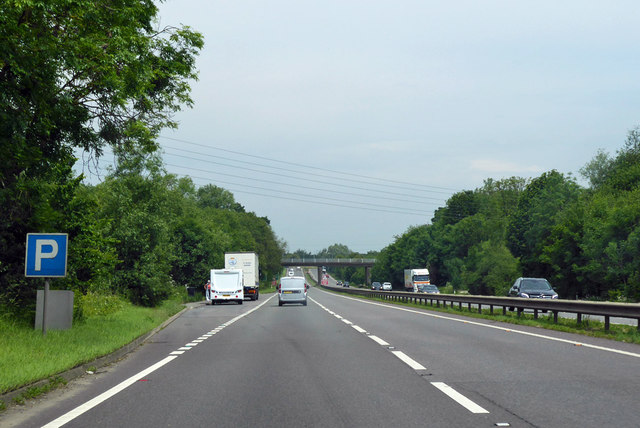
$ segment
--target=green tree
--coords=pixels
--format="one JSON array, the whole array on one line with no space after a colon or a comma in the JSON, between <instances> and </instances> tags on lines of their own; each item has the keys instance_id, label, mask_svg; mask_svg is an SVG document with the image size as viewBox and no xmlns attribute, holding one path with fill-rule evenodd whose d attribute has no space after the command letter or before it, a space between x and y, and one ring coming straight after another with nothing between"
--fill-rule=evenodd
<instances>
[{"instance_id":1,"label":"green tree","mask_svg":"<svg viewBox=\"0 0 640 428\"><path fill-rule=\"evenodd\" d=\"M592 189L597 189L605 183L610 172L613 166L613 160L607 153L600 149L594 157L594 158L578 171L582 176L588 180Z\"/></svg>"},{"instance_id":2,"label":"green tree","mask_svg":"<svg viewBox=\"0 0 640 428\"><path fill-rule=\"evenodd\" d=\"M619 296L634 301L640 300L640 238L640 188L627 192L613 193L602 191L593 196L586 207L584 221L584 232L580 244L585 262L577 271L583 275L583 295L607 299L610 295Z\"/></svg>"},{"instance_id":3,"label":"green tree","mask_svg":"<svg viewBox=\"0 0 640 428\"><path fill-rule=\"evenodd\" d=\"M640 126L628 132L624 147L618 153L612 163L611 168L607 177L606 184L616 191L631 191L637 189L640 185Z\"/></svg>"},{"instance_id":4,"label":"green tree","mask_svg":"<svg viewBox=\"0 0 640 428\"><path fill-rule=\"evenodd\" d=\"M225 210L230 210L238 212L245 212L244 207L235 201L234 195L227 190L211 184L208 184L197 189L197 195L198 205L202 208L213 208Z\"/></svg>"},{"instance_id":5,"label":"green tree","mask_svg":"<svg viewBox=\"0 0 640 428\"><path fill-rule=\"evenodd\" d=\"M520 197L516 211L510 216L507 234L507 246L515 257L519 258L525 276L546 277L551 277L553 269L547 263L541 263L541 256L544 248L547 244L552 229L556 223L559 214L565 206L577 200L581 193L581 189L571 177L567 178L562 174L554 170L543 174L530 182Z\"/></svg>"},{"instance_id":6,"label":"green tree","mask_svg":"<svg viewBox=\"0 0 640 428\"><path fill-rule=\"evenodd\" d=\"M0 258L0 292L24 285L24 294L7 298L13 306L22 305L33 287L22 278L20 272L23 261L25 236L27 232L64 231L65 223L88 227L92 220L79 218L79 205L69 206L74 196L70 193L78 188L70 174L63 171L76 160L72 154L73 148L82 148L99 157L105 145L111 145L122 156L137 146L148 153L156 149L155 137L162 128L176 125L170 116L183 105L190 105L188 80L195 78L195 56L203 44L202 35L185 28L169 27L156 30L154 23L158 9L152 1L124 0L109 4L93 0L50 0L45 2L26 0L5 2L0 5L0 140ZM71 245L91 245L89 241L76 239ZM73 248L74 253L83 254L84 248ZM66 192L65 198L52 199Z\"/></svg>"},{"instance_id":7,"label":"green tree","mask_svg":"<svg viewBox=\"0 0 640 428\"><path fill-rule=\"evenodd\" d=\"M102 183L96 187L97 196L101 202L101 215L110 220L104 233L117 241L117 251L119 262L116 267L113 279L114 288L129 297L133 303L149 306L154 306L169 295L171 280L170 273L172 265L176 258L176 244L173 238L174 223L180 214L172 198L170 188L176 185L176 177L164 174L159 157L155 156L129 158L118 163L117 170Z\"/></svg>"},{"instance_id":8,"label":"green tree","mask_svg":"<svg viewBox=\"0 0 640 428\"><path fill-rule=\"evenodd\" d=\"M506 295L510 286L514 279L520 276L518 261L510 252L506 247L503 242L498 243L489 241L484 241L471 249L468 259L461 275L463 284L472 294L489 295Z\"/></svg>"}]
</instances>

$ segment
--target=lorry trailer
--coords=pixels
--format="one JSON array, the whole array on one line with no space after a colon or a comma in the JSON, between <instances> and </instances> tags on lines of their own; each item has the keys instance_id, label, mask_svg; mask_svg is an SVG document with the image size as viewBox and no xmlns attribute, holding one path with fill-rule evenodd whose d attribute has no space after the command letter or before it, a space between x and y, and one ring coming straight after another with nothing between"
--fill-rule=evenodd
<instances>
[{"instance_id":1,"label":"lorry trailer","mask_svg":"<svg viewBox=\"0 0 640 428\"><path fill-rule=\"evenodd\" d=\"M243 271L243 288L245 297L248 297L252 300L258 300L259 296L259 258L257 254L253 252L235 252L231 253L225 253L225 269L239 269Z\"/></svg>"}]
</instances>

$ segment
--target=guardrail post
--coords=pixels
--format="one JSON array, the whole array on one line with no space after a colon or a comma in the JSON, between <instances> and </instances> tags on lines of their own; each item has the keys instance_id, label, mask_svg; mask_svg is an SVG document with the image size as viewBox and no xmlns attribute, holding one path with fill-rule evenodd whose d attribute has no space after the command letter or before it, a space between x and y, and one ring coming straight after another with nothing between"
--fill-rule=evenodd
<instances>
[{"instance_id":1,"label":"guardrail post","mask_svg":"<svg viewBox=\"0 0 640 428\"><path fill-rule=\"evenodd\" d=\"M478 304L478 313L481 314L482 314L482 305L480 304Z\"/></svg>"},{"instance_id":2,"label":"guardrail post","mask_svg":"<svg viewBox=\"0 0 640 428\"><path fill-rule=\"evenodd\" d=\"M459 309L461 312L462 308L462 302L459 302Z\"/></svg>"},{"instance_id":3,"label":"guardrail post","mask_svg":"<svg viewBox=\"0 0 640 428\"><path fill-rule=\"evenodd\" d=\"M518 318L521 317L522 311L523 313L523 308L519 307L517 309L517 316Z\"/></svg>"},{"instance_id":4,"label":"guardrail post","mask_svg":"<svg viewBox=\"0 0 640 428\"><path fill-rule=\"evenodd\" d=\"M494 305L490 305L490 314L493 315L494 311L493 313Z\"/></svg>"},{"instance_id":5,"label":"guardrail post","mask_svg":"<svg viewBox=\"0 0 640 428\"><path fill-rule=\"evenodd\" d=\"M576 313L577 324L581 324L582 322L582 313Z\"/></svg>"},{"instance_id":6,"label":"guardrail post","mask_svg":"<svg viewBox=\"0 0 640 428\"><path fill-rule=\"evenodd\" d=\"M558 319L558 311L553 311L554 319L554 323L556 323L557 325Z\"/></svg>"},{"instance_id":7,"label":"guardrail post","mask_svg":"<svg viewBox=\"0 0 640 428\"><path fill-rule=\"evenodd\" d=\"M502 311L504 316L505 314L505 317L507 312L507 308L506 306L502 306Z\"/></svg>"},{"instance_id":8,"label":"guardrail post","mask_svg":"<svg viewBox=\"0 0 640 428\"><path fill-rule=\"evenodd\" d=\"M538 319L538 310L536 309L534 309L534 319Z\"/></svg>"},{"instance_id":9,"label":"guardrail post","mask_svg":"<svg viewBox=\"0 0 640 428\"><path fill-rule=\"evenodd\" d=\"M610 327L610 318L607 314L604 318L605 318L605 331L609 331Z\"/></svg>"}]
</instances>

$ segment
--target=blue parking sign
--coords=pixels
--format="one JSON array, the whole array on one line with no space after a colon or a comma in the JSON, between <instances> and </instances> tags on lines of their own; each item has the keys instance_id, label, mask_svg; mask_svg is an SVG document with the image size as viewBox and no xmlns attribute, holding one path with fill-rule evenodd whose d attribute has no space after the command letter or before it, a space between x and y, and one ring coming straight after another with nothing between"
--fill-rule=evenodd
<instances>
[{"instance_id":1,"label":"blue parking sign","mask_svg":"<svg viewBox=\"0 0 640 428\"><path fill-rule=\"evenodd\" d=\"M66 277L68 246L68 234L64 233L27 233L25 265L25 276L30 277Z\"/></svg>"}]
</instances>

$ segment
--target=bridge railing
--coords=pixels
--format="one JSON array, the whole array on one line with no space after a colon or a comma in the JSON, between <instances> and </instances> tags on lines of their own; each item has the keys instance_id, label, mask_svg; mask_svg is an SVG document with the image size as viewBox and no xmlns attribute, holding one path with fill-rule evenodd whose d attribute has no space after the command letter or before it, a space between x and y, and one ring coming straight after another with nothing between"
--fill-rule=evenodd
<instances>
[{"instance_id":1,"label":"bridge railing","mask_svg":"<svg viewBox=\"0 0 640 428\"><path fill-rule=\"evenodd\" d=\"M428 301L432 305L447 307L449 305L453 308L456 303L461 310L462 305L467 305L469 310L472 311L472 305L477 305L477 312L482 313L483 306L490 308L490 313L494 314L494 307L502 307L502 313L506 314L507 310L516 310L519 317L526 308L534 311L534 318L538 318L538 313L547 311L553 314L554 322L558 323L558 313L576 313L577 323L582 322L582 315L594 315L603 316L605 321L605 331L610 330L610 317L636 319L638 324L637 328L640 332L640 304L565 300L561 299L532 299L505 297L468 295L434 294L391 291L368 290L364 289L323 286L323 288L355 295L371 296L391 301L408 302L427 305Z\"/></svg>"},{"instance_id":2,"label":"bridge railing","mask_svg":"<svg viewBox=\"0 0 640 428\"><path fill-rule=\"evenodd\" d=\"M372 265L376 263L376 259L355 258L281 258L281 264L289 266L294 265L306 266L311 265L313 266L324 265L357 264L368 265Z\"/></svg>"}]
</instances>

